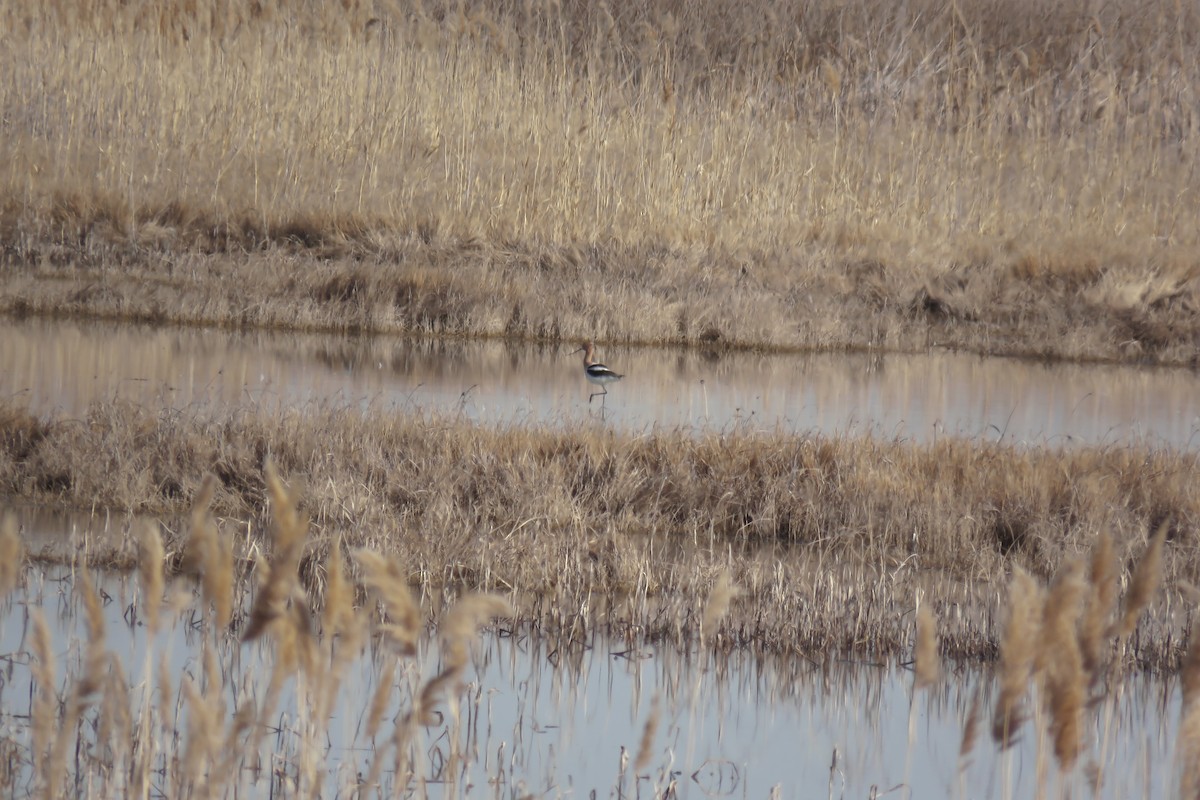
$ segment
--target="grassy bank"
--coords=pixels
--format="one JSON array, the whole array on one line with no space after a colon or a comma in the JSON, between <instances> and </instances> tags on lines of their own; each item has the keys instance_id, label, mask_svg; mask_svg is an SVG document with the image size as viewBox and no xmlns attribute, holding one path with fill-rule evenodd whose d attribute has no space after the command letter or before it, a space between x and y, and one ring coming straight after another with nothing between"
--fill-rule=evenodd
<instances>
[{"instance_id":1,"label":"grassy bank","mask_svg":"<svg viewBox=\"0 0 1200 800\"><path fill-rule=\"evenodd\" d=\"M142 3L0 4L0 120L1 311L216 323L650 341L719 341L752 346L918 348L938 344L987 352L1189 363L1196 355L1197 153L1200 17L1194 4L989 2L892 4L875 2L647 4L481 2L408 6L348 2L280 11L271 4L209 1L169 10Z\"/></svg>"},{"instance_id":2,"label":"grassy bank","mask_svg":"<svg viewBox=\"0 0 1200 800\"><path fill-rule=\"evenodd\" d=\"M1060 452L946 440L930 445L799 436L657 434L637 437L596 429L560 431L486 428L450 419L342 410L262 416L247 407L202 419L121 404L95 405L84 420L41 420L8 406L0 416L0 493L25 501L183 518L194 503L205 474L218 477L212 507L247 556L267 528L263 466L268 457L289 477L314 525L314 540L302 562L311 584L320 584L318 564L334 540L400 555L411 579L429 593L470 588L510 593L527 618L550 627L610 624L689 641L716 576L728 569L747 595L731 612L728 643L770 651L896 653L909 645L909 613L920 595L941 611L944 651L955 656L994 657L1005 576L1018 565L1046 582L1075 557L1092 551L1101 532L1113 537L1121 576L1128 575L1153 530L1166 532L1161 574L1171 589L1131 640L1131 654L1146 666L1176 665L1184 621L1177 581L1194 581L1198 564L1194 538L1200 512L1195 455L1130 448L1082 449ZM89 543L95 563L129 563L131 542Z\"/></svg>"}]
</instances>

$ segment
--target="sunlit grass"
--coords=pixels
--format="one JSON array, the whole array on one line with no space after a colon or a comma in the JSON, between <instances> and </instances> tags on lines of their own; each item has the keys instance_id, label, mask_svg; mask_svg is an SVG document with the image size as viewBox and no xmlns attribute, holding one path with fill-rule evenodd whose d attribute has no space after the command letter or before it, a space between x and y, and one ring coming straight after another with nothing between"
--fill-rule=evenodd
<instances>
[{"instance_id":1,"label":"sunlit grass","mask_svg":"<svg viewBox=\"0 0 1200 800\"><path fill-rule=\"evenodd\" d=\"M8 34L1 52L0 220L11 265L107 265L111 276L47 296L13 283L12 310L77 309L106 315L216 322L674 341L712 340L774 346L919 346L926 318L938 325L934 338L981 349L1096 357L1190 358L1190 323L1176 312L1193 297L1200 205L1196 180L1200 21L1190 4L1115 5L969 2L956 4L706 3L693 6L477 3L405 7L354 3L290 10L215 0L168 12L134 4L0 5ZM303 268L285 254L251 261L234 296L207 284L238 265L214 266L194 252L236 255L280 250L303 253Z\"/></svg>"},{"instance_id":2,"label":"sunlit grass","mask_svg":"<svg viewBox=\"0 0 1200 800\"><path fill-rule=\"evenodd\" d=\"M1194 556L1183 544L1197 517L1195 454L1132 445L1051 450L950 439L929 443L742 431L618 433L600 427L533 429L478 425L455 417L342 408L276 414L247 407L193 416L115 403L94 405L83 421L42 419L8 407L0 418L0 491L29 502L180 518L206 494L204 476L213 473L211 509L248 544L267 526L262 463L269 457L297 481L320 538L316 552L300 556L300 571L311 580L332 541L404 555L405 566L426 589L469 586L519 594L528 618L569 626L599 619L653 629L659 636L686 641L700 633L705 599L725 571L744 592L730 610L738 634L722 642L772 650L799 646L847 652L895 652L908 644L904 615L927 588L930 602L959 609L941 631L942 648L950 654L990 658L998 642L997 579L1019 565L1045 580L1107 533L1120 564L1166 525L1161 565L1169 586L1192 575ZM1178 589L1173 588L1130 642L1131 656L1145 665L1175 665L1181 657ZM117 536L88 543L92 563L130 563L130 545ZM1093 654L1101 625L1089 635Z\"/></svg>"},{"instance_id":3,"label":"sunlit grass","mask_svg":"<svg viewBox=\"0 0 1200 800\"><path fill-rule=\"evenodd\" d=\"M293 494L268 462L264 478L270 495L272 533L230 562L220 552L242 546L212 524L204 496L192 512L184 546L188 570L200 577L192 591L173 572L177 563L155 526L141 528L137 555L139 579L122 617L131 628L146 627L141 652L123 653L110 648L104 604L113 598L98 593L89 568L76 562L65 577L83 636L66 643L53 638L42 608L27 612L30 635L20 648L31 678L28 717L0 736L6 757L0 780L11 792L49 797L75 796L84 788L100 797L163 793L172 796L240 796L264 791L319 797L334 787L366 796L452 794L485 753L471 743L471 710L463 707L464 673L481 626L498 617L510 633L558 643L552 652L582 651L596 640L579 625L552 627L523 620L521 592L478 593L467 587L432 592L405 565L405 556L359 548L343 559L343 543L313 540ZM1112 548L1103 543L1091 556L1067 561L1046 590L1019 568L1012 581L992 726L998 759L1027 726L1034 728L1037 787L1068 786L1081 776L1076 761L1089 759L1083 774L1094 788L1113 780L1108 738L1130 719L1115 715L1128 674L1124 644L1160 580L1163 529L1136 561L1131 587L1119 608L1109 603L1100 612L1103 647L1088 661L1081 620L1109 590L1118 568ZM654 702L636 745L629 741L615 778L661 791L676 778L671 748L663 749L659 724L698 702L689 673L712 661L720 672L729 637L737 638L738 618L724 616L744 589L724 574L711 583L702 613L681 622L692 633L672 644L681 654L675 692ZM954 678L942 670L938 636L955 611L926 603L902 626L914 671L913 700ZM964 721L959 777L982 747L975 733L982 711L978 698ZM826 671L825 691L834 654L792 645L788 660ZM166 650L182 634L198 655L179 675L169 670ZM432 670L420 658L430 613L436 618L440 656ZM1184 683L1183 728L1194 724L1194 652L1190 652ZM0 528L0 544L18 569L23 559L12 524ZM620 634L631 648L654 641L649 627L637 627ZM368 652L369 685L345 694L343 684L362 670ZM498 785L510 783L512 765L499 758L488 770ZM305 582L304 558L321 550L316 582ZM785 684L771 689L785 697L799 688ZM1001 797L1014 796L1004 772ZM247 662L238 652L245 647L257 653ZM1193 779L1185 760L1182 780ZM917 735L910 721L909 748Z\"/></svg>"}]
</instances>

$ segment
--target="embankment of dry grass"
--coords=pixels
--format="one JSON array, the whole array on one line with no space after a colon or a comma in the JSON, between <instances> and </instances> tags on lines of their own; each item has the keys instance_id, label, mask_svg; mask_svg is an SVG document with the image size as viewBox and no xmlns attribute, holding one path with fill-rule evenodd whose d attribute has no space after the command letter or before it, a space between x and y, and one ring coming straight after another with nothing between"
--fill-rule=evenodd
<instances>
[{"instance_id":1,"label":"embankment of dry grass","mask_svg":"<svg viewBox=\"0 0 1200 800\"><path fill-rule=\"evenodd\" d=\"M1200 15L1193 4L965 0L959 3L812 2L600 3L340 3L280 11L269 3L210 0L163 9L149 3L0 4L0 312L81 314L190 322L665 342L722 341L749 346L921 348L933 343L996 353L1191 363L1198 344L1199 160Z\"/></svg>"},{"instance_id":2,"label":"embankment of dry grass","mask_svg":"<svg viewBox=\"0 0 1200 800\"><path fill-rule=\"evenodd\" d=\"M1047 581L1069 557L1090 551L1102 531L1112 536L1125 576L1153 531L1167 530L1163 576L1170 591L1130 641L1143 664L1170 665L1180 657L1179 580L1193 581L1199 564L1194 543L1200 512L1195 455L1128 447L1051 451L951 440L930 444L747 433L626 435L598 427L581 430L495 429L443 418L340 409L261 416L248 407L201 418L121 404L100 404L81 420L39 420L9 406L0 415L0 492L25 501L148 513L172 518L187 514L207 473L218 478L212 506L247 547L266 529L263 466L269 458L294 482L317 535L305 562L309 571L334 540L399 554L412 580L431 593L462 587L511 592L529 618L547 625L620 623L686 639L695 635L704 602L718 574L728 568L748 596L732 610L729 641L770 650L895 652L907 646L915 594L922 591L943 612L942 647L950 654L988 657L995 653L1001 584L1016 565ZM129 560L128 542L117 541L114 549L93 553L97 560Z\"/></svg>"}]
</instances>

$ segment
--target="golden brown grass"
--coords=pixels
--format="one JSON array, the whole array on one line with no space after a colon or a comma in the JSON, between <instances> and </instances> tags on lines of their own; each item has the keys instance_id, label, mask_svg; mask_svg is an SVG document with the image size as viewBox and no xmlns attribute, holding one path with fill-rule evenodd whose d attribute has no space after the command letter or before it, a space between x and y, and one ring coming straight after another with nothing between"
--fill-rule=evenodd
<instances>
[{"instance_id":1,"label":"golden brown grass","mask_svg":"<svg viewBox=\"0 0 1200 800\"><path fill-rule=\"evenodd\" d=\"M1166 517L1181 537L1200 519L1195 455L1130 447L1054 451L946 440L928 444L756 433L626 435L595 429L547 430L497 429L446 418L341 409L274 416L236 409L206 418L154 413L126 404L101 404L89 411L87 424L40 420L45 434L31 450L0 451L0 491L27 501L154 514L164 518L167 551L197 549L235 574L250 566L268 584L251 616L264 623L290 616L302 591L320 593L337 585L332 550L348 555L385 613L383 630L399 654L411 650L419 620L411 592L471 589L512 595L521 616L553 629L588 629L599 619L611 626L647 626L654 637L778 650L908 653L913 641L910 612L918 595L933 608L957 608L937 621L942 655L993 658L1001 637L993 576L1021 567L1047 582L1062 564L1092 549L1102 531L1125 564ZM1113 653L1112 610L1122 575L1098 547L1087 596L1079 601L1080 656L1089 675L1100 676ZM262 509L280 504L262 476L267 454L304 496L295 523L308 517L318 534L310 545L278 547ZM1172 667L1181 659L1179 621L1150 603L1150 614L1117 655L1145 666ZM1196 569L1191 550L1160 541L1138 569L1125 605L1141 609L1152 572L1172 586ZM136 563L136 535L88 553L93 563ZM728 625L715 637L722 597L713 578L727 572L745 599L728 606ZM216 585L205 590L212 606L238 630L246 621L241 610L223 611L230 590ZM208 473L214 474L210 512L187 521L190 503L204 509ZM270 580L276 572L301 575L300 587ZM1029 643L1035 648L1043 616L1039 600ZM185 540L218 541L219 547L184 546ZM41 548L35 557L62 558Z\"/></svg>"},{"instance_id":2,"label":"golden brown grass","mask_svg":"<svg viewBox=\"0 0 1200 800\"><path fill-rule=\"evenodd\" d=\"M359 606L337 544L323 560L324 582L302 582L302 555L316 547L295 493L269 461L264 471L274 529L261 561L253 567L259 578L251 602L237 601L247 612L230 620L242 633L214 624L220 612L201 582L198 593L205 618L200 664L180 677L177 699L172 699L173 678L162 665L153 679L147 650L141 704L135 699L119 655L108 650L104 609L87 569L78 570L75 591L84 614L86 639L81 658L59 682L50 634L39 608L32 611L30 755L40 795L65 797L82 777L117 795L127 788L165 787L174 796L216 796L238 791L255 767L246 757L259 737L284 733L277 725L281 684L293 684L298 717L285 728L294 742L272 770L271 784L302 796L320 796L328 785L331 753L326 744L333 702L349 663L360 657L370 635L403 641L379 662L378 682L355 738L372 749L370 768L354 779L359 791L382 793L407 788L420 797L427 791L417 752L424 726L448 724L449 764L442 777L455 789L457 760L476 756L459 749L462 678L481 627L494 618L520 616L518 589L499 594L461 590L437 622L442 661L435 674L414 682L407 703L394 710L392 736L383 743L375 740L396 690L396 674L417 651L410 643L426 618L411 596L410 579L392 560L369 548L354 552L364 582L387 613L372 604ZM1088 711L1110 701L1104 694L1085 705L1088 688L1099 685L1085 667L1082 644L1089 628L1082 618L1086 599L1099 591L1089 581L1109 579L1104 565L1112 542L1100 540L1089 563L1082 556L1066 559L1046 591L1020 567L1014 571L998 676L1000 688L992 729L1001 747L1013 741L1027 701L1050 731L1049 744L1038 743L1039 759L1053 752L1063 773L1070 773L1085 745ZM1188 759L1195 750L1196 665L1200 648L1193 637L1183 664L1183 714L1180 744L1184 797L1195 791L1195 773ZM931 604L923 599L916 613L915 672L918 686L934 683L939 667L937 626ZM236 678L220 648L254 636L270 643L268 685ZM1144 593L1161 582L1163 536L1152 536L1138 559L1125 607L1143 611L1154 598ZM146 619L163 590L163 551L154 528L143 528L139 542ZM726 571L710 584L702 616L687 623L710 635L739 591ZM632 768L639 777L651 766L662 708L657 699L644 725ZM240 586L237 569L216 547L196 548L198 573L230 570L221 586ZM980 714L978 693L967 719L960 756L969 754ZM213 493L202 491L192 526L203 525ZM139 751L156 727L167 736L161 750ZM1124 608L1105 639L1118 638L1128 621ZM175 713L177 703L187 712L183 730ZM390 783L383 783L382 770L391 763ZM90 758L67 758L72 748Z\"/></svg>"},{"instance_id":3,"label":"golden brown grass","mask_svg":"<svg viewBox=\"0 0 1200 800\"><path fill-rule=\"evenodd\" d=\"M115 1L30 5L0 2L0 111L6 130L0 142L0 310L208 322L526 336L730 343L778 347L920 347L940 343L986 351L1188 362L1195 356L1197 231L1195 86L1200 82L1200 19L1192 4L964 0L957 4L860 2L540 3L319 4L286 12L249 0L205 0L166 11Z\"/></svg>"}]
</instances>

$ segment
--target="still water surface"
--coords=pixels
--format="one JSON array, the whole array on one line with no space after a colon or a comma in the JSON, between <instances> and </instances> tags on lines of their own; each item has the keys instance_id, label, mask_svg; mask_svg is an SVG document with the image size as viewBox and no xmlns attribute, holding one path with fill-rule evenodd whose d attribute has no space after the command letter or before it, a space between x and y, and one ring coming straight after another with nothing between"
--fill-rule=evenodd
<instances>
[{"instance_id":1,"label":"still water surface","mask_svg":"<svg viewBox=\"0 0 1200 800\"><path fill-rule=\"evenodd\" d=\"M977 669L960 669L934 688L913 694L911 673L896 664L829 661L814 653L762 660L743 653L720 657L596 634L565 647L502 625L481 636L454 706L440 703L441 719L418 733L413 790L433 796L526 797L659 797L672 784L678 797L837 797L1034 797L1037 783L1036 735L1029 727L1014 748L999 754L987 733L986 710L996 701L992 674ZM1082 765L1065 776L1048 767L1050 796L1164 797L1172 783L1172 751L1180 702L1177 686L1159 677L1128 679L1089 717ZM64 568L33 569L0 615L0 652L5 654L5 680L0 683L0 732L26 754L30 743L30 609L37 608L47 617L62 692L81 671L87 634L75 576ZM383 647L369 646L346 674L329 727L317 740L326 795L349 795L422 683L438 671L436 647L427 639L417 659L403 659L381 731L373 740L362 734L368 706L391 656ZM182 695L185 677L204 682L198 602L185 602L167 629L151 639L130 608L139 602L134 578L103 573L97 582L105 601L106 644L129 683L132 719L137 720L142 689L169 674L172 691ZM250 737L235 780L240 796L286 795L300 749L298 728L303 715L290 682L272 725ZM261 696L275 656L269 646L222 640L219 659L229 707ZM985 710L980 736L970 753L960 758L964 723L977 699ZM188 703L179 699L177 747L186 747ZM640 772L632 769L652 718L646 761ZM1102 784L1093 796L1087 764L1099 766ZM452 776L446 772L452 749L462 758ZM384 772L384 788L397 790L395 774ZM165 756L173 745L167 736L160 745Z\"/></svg>"},{"instance_id":2,"label":"still water surface","mask_svg":"<svg viewBox=\"0 0 1200 800\"><path fill-rule=\"evenodd\" d=\"M944 353L918 355L705 353L611 346L600 349L604 362L627 377L591 402L579 359L568 346L165 328L51 320L0 320L0 396L22 399L34 410L80 416L92 401L123 397L147 405L185 409L252 404L271 409L312 404L448 411L495 424L572 424L602 416L609 424L632 431L661 428L817 431L832 435L871 434L924 441L947 435L1041 445L1123 444L1134 440L1189 449L1200 444L1200 376L1194 370L1093 365L1052 364Z\"/></svg>"}]
</instances>

